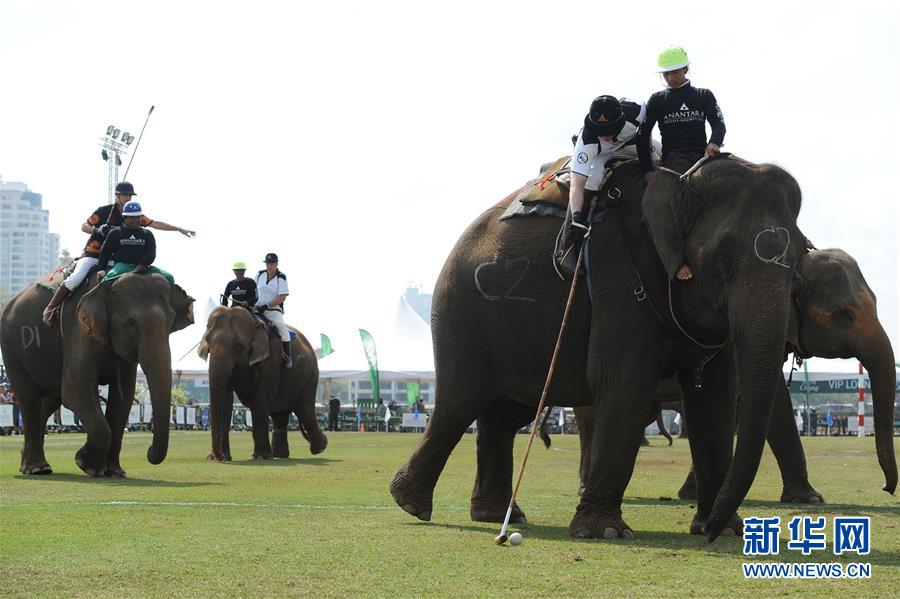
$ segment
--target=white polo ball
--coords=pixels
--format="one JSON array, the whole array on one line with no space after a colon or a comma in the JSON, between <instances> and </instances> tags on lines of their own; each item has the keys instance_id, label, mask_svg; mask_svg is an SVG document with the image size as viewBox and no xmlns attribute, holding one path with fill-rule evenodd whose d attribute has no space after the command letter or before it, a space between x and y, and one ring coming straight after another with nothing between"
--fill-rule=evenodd
<instances>
[{"instance_id":1,"label":"white polo ball","mask_svg":"<svg viewBox=\"0 0 900 599\"><path fill-rule=\"evenodd\" d=\"M523 536L517 532L513 532L509 537L509 541L511 545L516 546L520 545L523 541Z\"/></svg>"}]
</instances>

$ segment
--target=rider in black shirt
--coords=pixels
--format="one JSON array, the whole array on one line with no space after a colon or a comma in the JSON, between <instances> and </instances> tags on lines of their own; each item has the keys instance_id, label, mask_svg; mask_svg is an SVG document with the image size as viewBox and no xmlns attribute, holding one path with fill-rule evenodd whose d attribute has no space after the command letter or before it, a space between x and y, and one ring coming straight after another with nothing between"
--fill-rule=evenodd
<instances>
[{"instance_id":1,"label":"rider in black shirt","mask_svg":"<svg viewBox=\"0 0 900 599\"><path fill-rule=\"evenodd\" d=\"M99 262L102 266L113 260L114 266L107 272L103 272L104 280L109 280L130 272L138 273L148 272L162 274L171 284L175 284L172 275L152 265L156 257L156 247L154 235L147 229L141 226L142 210L139 202L131 201L123 206L124 226L112 229L107 236L100 251Z\"/></svg>"},{"instance_id":2,"label":"rider in black shirt","mask_svg":"<svg viewBox=\"0 0 900 599\"><path fill-rule=\"evenodd\" d=\"M221 298L221 305L227 306L230 297L232 307L236 306L251 307L255 305L258 299L256 284L254 280L245 277L246 265L242 262L236 262L233 266L233 271L236 278L228 283Z\"/></svg>"},{"instance_id":3,"label":"rider in black shirt","mask_svg":"<svg viewBox=\"0 0 900 599\"><path fill-rule=\"evenodd\" d=\"M713 157L719 154L719 149L723 144L726 130L722 113L712 92L707 89L693 87L686 77L690 63L687 54L682 48L675 47L662 51L657 62L668 89L653 94L647 104L647 115L638 136L637 147L641 168L644 173L645 181L648 185L654 169L651 159L650 137L654 126L658 121L662 140L662 162L666 167L679 173L684 173L703 157ZM693 273L687 264L682 264L674 277L685 282L693 277ZM708 121L713 132L707 142L705 126Z\"/></svg>"},{"instance_id":4,"label":"rider in black shirt","mask_svg":"<svg viewBox=\"0 0 900 599\"><path fill-rule=\"evenodd\" d=\"M638 152L642 169L648 182L653 168L650 158L650 137L654 125L658 122L662 140L662 159L666 167L679 172L684 172L703 156L716 156L723 143L726 130L722 114L713 93L707 89L693 87L687 78L689 59L682 48L670 48L659 56L659 68L667 84L667 89L653 94L647 104L647 116L641 128L637 143ZM705 123L710 123L712 134L707 142Z\"/></svg>"}]
</instances>

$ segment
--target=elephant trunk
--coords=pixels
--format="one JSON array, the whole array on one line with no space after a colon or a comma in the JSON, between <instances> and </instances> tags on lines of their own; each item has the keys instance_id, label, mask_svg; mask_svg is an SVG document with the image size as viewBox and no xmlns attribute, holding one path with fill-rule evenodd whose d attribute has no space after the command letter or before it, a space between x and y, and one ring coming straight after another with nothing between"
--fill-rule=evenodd
<instances>
[{"instance_id":1,"label":"elephant trunk","mask_svg":"<svg viewBox=\"0 0 900 599\"><path fill-rule=\"evenodd\" d=\"M231 459L228 455L227 437L231 426L231 417L233 409L233 392L230 382L232 371L232 364L216 352L211 352L209 357L210 411L210 430L212 442L211 457L218 460Z\"/></svg>"},{"instance_id":2,"label":"elephant trunk","mask_svg":"<svg viewBox=\"0 0 900 599\"><path fill-rule=\"evenodd\" d=\"M152 342L144 338L139 350L138 360L147 379L153 411L153 441L147 453L147 460L153 464L159 464L164 460L167 454L169 435L169 428L171 417L171 401L172 383L171 356L167 334L163 334L161 339L156 339Z\"/></svg>"},{"instance_id":3,"label":"elephant trunk","mask_svg":"<svg viewBox=\"0 0 900 599\"><path fill-rule=\"evenodd\" d=\"M894 402L896 386L896 372L893 352L889 339L879 323L876 330L870 330L865 340L865 350L860 353L860 360L869 372L871 383L877 457L885 478L884 490L892 494L896 491L898 477L896 461L893 445L893 430Z\"/></svg>"},{"instance_id":4,"label":"elephant trunk","mask_svg":"<svg viewBox=\"0 0 900 599\"><path fill-rule=\"evenodd\" d=\"M767 290L748 296L735 293L730 304L731 331L736 363L737 387L739 395L738 420L738 437L734 456L725 480L716 498L705 532L711 543L729 523L748 492L757 473L773 408L776 386L784 384L781 370L783 343L787 330L789 307L789 282L785 276L783 281L755 281L748 287L737 285L739 289L749 288Z\"/></svg>"}]
</instances>

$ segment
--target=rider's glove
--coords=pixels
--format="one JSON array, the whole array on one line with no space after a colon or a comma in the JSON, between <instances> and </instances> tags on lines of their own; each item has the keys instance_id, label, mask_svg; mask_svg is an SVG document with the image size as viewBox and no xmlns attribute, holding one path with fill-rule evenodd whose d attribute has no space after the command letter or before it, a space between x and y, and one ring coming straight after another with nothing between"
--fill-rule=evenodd
<instances>
[{"instance_id":1,"label":"rider's glove","mask_svg":"<svg viewBox=\"0 0 900 599\"><path fill-rule=\"evenodd\" d=\"M585 222L585 215L580 211L575 211L572 216L572 221L570 225L570 232L573 239L577 242L581 241L589 230Z\"/></svg>"}]
</instances>

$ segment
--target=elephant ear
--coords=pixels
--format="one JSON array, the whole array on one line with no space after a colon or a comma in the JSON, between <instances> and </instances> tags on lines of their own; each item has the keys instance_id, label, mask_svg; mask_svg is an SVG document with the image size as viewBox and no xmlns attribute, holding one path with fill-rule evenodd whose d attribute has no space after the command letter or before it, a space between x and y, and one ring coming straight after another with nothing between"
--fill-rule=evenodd
<instances>
[{"instance_id":1,"label":"elephant ear","mask_svg":"<svg viewBox=\"0 0 900 599\"><path fill-rule=\"evenodd\" d=\"M100 343L106 343L108 339L109 316L108 311L108 296L110 292L109 285L100 284L83 296L77 305L76 312L79 321L86 334Z\"/></svg>"},{"instance_id":2,"label":"elephant ear","mask_svg":"<svg viewBox=\"0 0 900 599\"><path fill-rule=\"evenodd\" d=\"M252 335L249 365L252 366L267 359L270 353L269 348L270 346L268 332L266 328L262 323L258 323L254 328Z\"/></svg>"},{"instance_id":3,"label":"elephant ear","mask_svg":"<svg viewBox=\"0 0 900 599\"><path fill-rule=\"evenodd\" d=\"M170 332L179 331L194 323L193 304L195 300L184 291L181 287L176 284L171 287L170 296L170 304L175 312L175 318Z\"/></svg>"},{"instance_id":4,"label":"elephant ear","mask_svg":"<svg viewBox=\"0 0 900 599\"><path fill-rule=\"evenodd\" d=\"M216 307L209 315L206 330L202 338L198 348L198 356L205 361L207 360L209 353L208 337L210 333L215 327L220 315L224 310L220 307Z\"/></svg>"}]
</instances>

